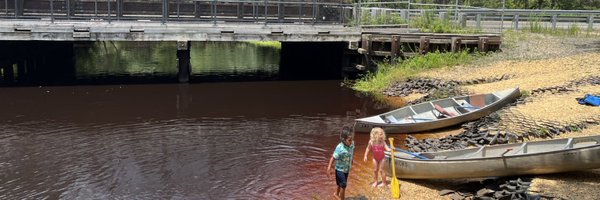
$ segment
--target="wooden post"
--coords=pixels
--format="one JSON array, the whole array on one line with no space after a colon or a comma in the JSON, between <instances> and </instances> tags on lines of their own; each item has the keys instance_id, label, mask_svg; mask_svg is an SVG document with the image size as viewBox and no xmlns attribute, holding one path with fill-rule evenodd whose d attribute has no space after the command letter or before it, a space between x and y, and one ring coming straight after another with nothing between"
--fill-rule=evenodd
<instances>
[{"instance_id":1,"label":"wooden post","mask_svg":"<svg viewBox=\"0 0 600 200\"><path fill-rule=\"evenodd\" d=\"M429 52L429 48L430 38L429 36L421 36L420 39L419 53L421 54L425 54Z\"/></svg>"},{"instance_id":2,"label":"wooden post","mask_svg":"<svg viewBox=\"0 0 600 200\"><path fill-rule=\"evenodd\" d=\"M189 81L190 74L191 74L190 53L191 42L189 41L177 41L177 46L178 68L178 79L180 83L184 83Z\"/></svg>"},{"instance_id":3,"label":"wooden post","mask_svg":"<svg viewBox=\"0 0 600 200\"><path fill-rule=\"evenodd\" d=\"M451 52L459 52L461 50L462 38L460 37L452 37L451 40L452 44L451 42Z\"/></svg>"},{"instance_id":4,"label":"wooden post","mask_svg":"<svg viewBox=\"0 0 600 200\"><path fill-rule=\"evenodd\" d=\"M366 50L365 54L371 54L372 51L371 46L372 41L371 40L371 35L369 34L364 34L362 35L361 44L361 48L365 50Z\"/></svg>"},{"instance_id":5,"label":"wooden post","mask_svg":"<svg viewBox=\"0 0 600 200\"><path fill-rule=\"evenodd\" d=\"M489 38L487 37L480 37L479 40L478 44L479 52L487 52L488 50L488 44Z\"/></svg>"},{"instance_id":6,"label":"wooden post","mask_svg":"<svg viewBox=\"0 0 600 200\"><path fill-rule=\"evenodd\" d=\"M371 46L372 41L371 40L371 35L369 34L364 34L363 36L362 34L361 44L361 48L358 49L359 53L364 55L360 66L358 66L356 67L360 70L371 69L370 62L371 64L371 59L370 55L372 51Z\"/></svg>"},{"instance_id":7,"label":"wooden post","mask_svg":"<svg viewBox=\"0 0 600 200\"><path fill-rule=\"evenodd\" d=\"M395 61L399 55L400 57L401 55L401 50L400 52L401 46L400 39L400 35L392 35L391 44L391 57L392 61Z\"/></svg>"}]
</instances>

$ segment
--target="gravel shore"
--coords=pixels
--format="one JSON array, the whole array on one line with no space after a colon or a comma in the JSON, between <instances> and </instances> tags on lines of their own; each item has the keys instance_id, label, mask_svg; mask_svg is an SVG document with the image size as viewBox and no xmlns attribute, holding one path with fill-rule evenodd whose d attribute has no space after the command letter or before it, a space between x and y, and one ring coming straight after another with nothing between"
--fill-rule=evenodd
<instances>
[{"instance_id":1,"label":"gravel shore","mask_svg":"<svg viewBox=\"0 0 600 200\"><path fill-rule=\"evenodd\" d=\"M502 52L494 53L482 58L467 66L460 66L435 70L421 73L419 77L447 80L471 80L481 78L499 77L505 75L510 75L509 79L489 83L468 85L461 88L473 93L486 93L518 86L522 91L531 92L541 88L549 88L556 87L569 88L568 91L552 91L533 94L526 98L526 103L512 107L511 112L516 112L523 116L535 121L540 120L555 121L563 123L575 123L589 118L600 119L600 108L582 105L578 104L576 98L580 98L589 93L600 94L600 84L573 84L590 77L600 77L600 37L580 37L552 36L528 33L508 33L504 38ZM597 199L600 194L598 190L600 186L600 169L577 172L534 176L530 192L548 198L577 199ZM458 185L471 181L478 181L479 179L459 180L401 180L402 185L401 189L402 199L451 199L447 196L440 196L438 192L444 189L454 189ZM349 187L350 199L391 199L391 194L388 189L376 189L366 194L353 193ZM600 126L594 125L580 131L561 134L557 138L575 137L591 135L600 135ZM356 176L370 176L369 173Z\"/></svg>"}]
</instances>

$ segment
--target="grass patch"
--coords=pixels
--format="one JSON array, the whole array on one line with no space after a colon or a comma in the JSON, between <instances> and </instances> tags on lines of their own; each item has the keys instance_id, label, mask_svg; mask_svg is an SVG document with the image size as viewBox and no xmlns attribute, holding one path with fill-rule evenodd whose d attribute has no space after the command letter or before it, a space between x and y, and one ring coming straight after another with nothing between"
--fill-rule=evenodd
<instances>
[{"instance_id":1,"label":"grass patch","mask_svg":"<svg viewBox=\"0 0 600 200\"><path fill-rule=\"evenodd\" d=\"M266 47L278 49L281 49L281 42L277 41L249 41L248 43L252 44L259 47Z\"/></svg>"},{"instance_id":2,"label":"grass patch","mask_svg":"<svg viewBox=\"0 0 600 200\"><path fill-rule=\"evenodd\" d=\"M426 12L421 16L411 21L410 27L414 27L419 28L421 32L445 33L481 33L481 31L476 29L467 28L453 22L450 18L451 12L450 12L443 18L438 17L433 15L435 14L430 12Z\"/></svg>"},{"instance_id":3,"label":"grass patch","mask_svg":"<svg viewBox=\"0 0 600 200\"><path fill-rule=\"evenodd\" d=\"M393 83L397 81L405 80L423 71L433 69L450 66L454 66L471 62L476 56L473 56L466 51L456 53L445 53L435 52L417 56L392 64L393 62L385 61L377 65L378 69L376 72L366 74L353 85L353 89L360 91L371 93L377 93L382 91Z\"/></svg>"},{"instance_id":4,"label":"grass patch","mask_svg":"<svg viewBox=\"0 0 600 200\"><path fill-rule=\"evenodd\" d=\"M529 28L524 30L527 30L532 33L549 34L549 35L560 36L577 36L583 33L582 29L577 25L578 24L573 23L566 28L555 28L544 26L542 21L541 16L536 16L534 15L529 17L532 19L529 23ZM589 35L591 30L587 30L587 35Z\"/></svg>"}]
</instances>

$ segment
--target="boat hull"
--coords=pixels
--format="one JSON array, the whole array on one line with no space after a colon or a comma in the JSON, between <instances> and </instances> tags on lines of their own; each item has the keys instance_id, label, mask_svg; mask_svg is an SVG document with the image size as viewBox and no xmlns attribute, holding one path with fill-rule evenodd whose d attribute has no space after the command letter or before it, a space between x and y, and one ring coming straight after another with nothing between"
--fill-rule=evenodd
<instances>
[{"instance_id":1,"label":"boat hull","mask_svg":"<svg viewBox=\"0 0 600 200\"><path fill-rule=\"evenodd\" d=\"M543 153L509 156L498 158L485 158L466 160L421 160L398 158L395 159L396 173L398 178L409 179L438 179L461 178L494 177L521 175L547 174L600 168L600 145L568 150ZM389 155L387 158L387 170L391 175L391 167Z\"/></svg>"},{"instance_id":2,"label":"boat hull","mask_svg":"<svg viewBox=\"0 0 600 200\"><path fill-rule=\"evenodd\" d=\"M359 119L355 120L354 129L355 132L370 132L371 129L375 127L381 127L388 133L412 133L433 130L460 124L466 122L476 120L492 113L513 102L520 97L520 90L517 88L507 96L490 105L473 112L468 113L455 117L446 118L423 122L399 124L381 123L375 123L367 121L363 121Z\"/></svg>"}]
</instances>

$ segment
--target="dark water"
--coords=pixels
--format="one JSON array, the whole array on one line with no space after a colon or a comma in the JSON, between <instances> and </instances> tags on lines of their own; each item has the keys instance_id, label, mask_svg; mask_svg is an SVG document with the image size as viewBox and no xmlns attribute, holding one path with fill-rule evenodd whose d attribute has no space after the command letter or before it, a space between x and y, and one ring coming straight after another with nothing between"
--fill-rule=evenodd
<instances>
[{"instance_id":1,"label":"dark water","mask_svg":"<svg viewBox=\"0 0 600 200\"><path fill-rule=\"evenodd\" d=\"M352 91L339 86L339 81L272 81L223 83L121 85L45 87L0 87L0 152L0 199L301 199L329 199L335 188L334 180L325 175L326 164L338 140L338 133L342 126L350 124L357 116L380 112L369 99L360 98ZM360 162L355 163L351 183L366 182L358 174L370 174L370 168ZM364 149L367 139L365 135L357 135L357 154ZM362 192L355 184L353 194Z\"/></svg>"}]
</instances>

